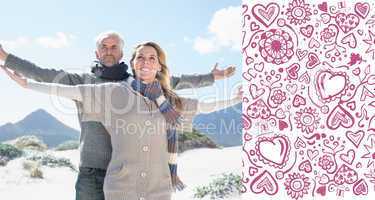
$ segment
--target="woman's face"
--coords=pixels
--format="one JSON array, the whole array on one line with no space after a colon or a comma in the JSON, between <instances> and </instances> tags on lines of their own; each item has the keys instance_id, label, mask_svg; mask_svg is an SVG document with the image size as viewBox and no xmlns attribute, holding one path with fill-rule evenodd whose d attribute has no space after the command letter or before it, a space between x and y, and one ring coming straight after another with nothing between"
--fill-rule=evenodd
<instances>
[{"instance_id":1,"label":"woman's face","mask_svg":"<svg viewBox=\"0 0 375 200\"><path fill-rule=\"evenodd\" d=\"M149 46L142 46L136 50L136 54L133 63L133 68L135 72L136 77L146 83L150 83L154 81L156 77L157 71L161 71L161 66L159 62L157 52L153 47Z\"/></svg>"}]
</instances>

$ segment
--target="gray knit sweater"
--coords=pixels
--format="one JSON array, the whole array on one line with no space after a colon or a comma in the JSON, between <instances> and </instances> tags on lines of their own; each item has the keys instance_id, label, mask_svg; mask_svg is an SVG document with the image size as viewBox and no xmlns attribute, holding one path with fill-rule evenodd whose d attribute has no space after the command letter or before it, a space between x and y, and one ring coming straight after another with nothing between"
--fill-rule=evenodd
<instances>
[{"instance_id":1,"label":"gray knit sweater","mask_svg":"<svg viewBox=\"0 0 375 200\"><path fill-rule=\"evenodd\" d=\"M112 148L110 138L104 126L100 122L92 120L90 121L82 121L83 107L82 103L78 101L75 101L76 104L79 122L81 128L80 143L80 167L89 167L94 168L107 169L107 167L111 157ZM94 74L88 73L79 74L75 73L71 73L61 70L50 69L42 68L26 60L17 57L9 53L4 65L9 68L25 76L26 77L37 81L51 83L58 83L67 85L94 84L103 83L108 81L95 76ZM171 82L171 87L177 89L183 89L191 87L202 87L212 85L214 81L212 73L205 75L184 75L180 77L172 77Z\"/></svg>"}]
</instances>

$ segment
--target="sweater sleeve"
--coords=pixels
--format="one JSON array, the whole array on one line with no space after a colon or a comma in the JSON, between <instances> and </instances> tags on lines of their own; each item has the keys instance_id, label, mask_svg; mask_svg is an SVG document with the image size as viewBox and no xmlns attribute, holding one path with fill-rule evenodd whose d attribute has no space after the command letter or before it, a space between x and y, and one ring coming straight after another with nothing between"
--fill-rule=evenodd
<instances>
[{"instance_id":1,"label":"sweater sleeve","mask_svg":"<svg viewBox=\"0 0 375 200\"><path fill-rule=\"evenodd\" d=\"M56 96L64 97L70 99L78 101L82 101L82 95L80 91L79 87L75 86L64 85L52 83L44 83L32 81L29 81L26 88L39 92Z\"/></svg>"},{"instance_id":2,"label":"sweater sleeve","mask_svg":"<svg viewBox=\"0 0 375 200\"><path fill-rule=\"evenodd\" d=\"M172 89L179 90L184 89L195 88L199 88L213 85L214 83L214 77L212 73L208 73L210 74L205 74L197 75L199 74L189 75L183 75L180 77L171 76L171 85Z\"/></svg>"},{"instance_id":3,"label":"sweater sleeve","mask_svg":"<svg viewBox=\"0 0 375 200\"><path fill-rule=\"evenodd\" d=\"M82 74L70 73L66 72L62 70L49 69L40 67L35 64L11 54L10 53L5 61L4 66L21 74L26 77L37 81L44 82L53 83L51 82L58 83L68 85L72 85L83 84L84 78Z\"/></svg>"}]
</instances>

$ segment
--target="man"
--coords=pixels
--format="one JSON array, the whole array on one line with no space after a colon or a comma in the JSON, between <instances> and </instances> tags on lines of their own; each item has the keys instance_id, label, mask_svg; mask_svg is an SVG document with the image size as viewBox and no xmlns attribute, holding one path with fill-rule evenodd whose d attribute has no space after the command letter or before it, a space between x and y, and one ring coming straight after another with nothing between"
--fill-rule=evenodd
<instances>
[{"instance_id":1,"label":"man","mask_svg":"<svg viewBox=\"0 0 375 200\"><path fill-rule=\"evenodd\" d=\"M41 68L30 62L19 58L6 52L0 45L0 60L5 61L4 65L8 68L22 74L28 78L43 82L54 82L68 85L89 84L94 84L115 81L121 81L126 79L130 75L127 71L128 67L125 63L120 62L123 56L124 41L118 33L114 32L106 32L99 35L96 42L97 49L95 51L98 62L92 67L91 74L88 73L80 74L66 72L62 70L46 69ZM112 149L109 135L104 127L101 123L93 121L82 121L81 114L82 106L80 102L75 102L78 110L78 116L81 128L80 145L80 155L79 172L76 184L76 200L104 200L103 185L105 175L108 164L111 158ZM195 87L202 87L212 85L214 81L229 77L234 74L235 68L231 67L224 70L218 70L216 65L209 75L184 75L180 77L172 77L171 86L174 89L181 89Z\"/></svg>"}]
</instances>

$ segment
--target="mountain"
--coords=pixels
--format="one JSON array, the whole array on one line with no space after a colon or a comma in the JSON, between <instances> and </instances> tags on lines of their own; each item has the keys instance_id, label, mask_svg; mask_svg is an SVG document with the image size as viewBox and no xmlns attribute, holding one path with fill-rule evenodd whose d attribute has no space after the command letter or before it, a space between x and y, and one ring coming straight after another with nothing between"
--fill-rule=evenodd
<instances>
[{"instance_id":1,"label":"mountain","mask_svg":"<svg viewBox=\"0 0 375 200\"><path fill-rule=\"evenodd\" d=\"M78 140L79 136L79 131L69 127L62 123L49 113L42 109L38 109L25 117L25 118L18 122L13 124L12 123L8 123L0 127L0 142L14 139L21 136L28 135L34 135L41 139L50 147L54 147L63 142L69 140Z\"/></svg>"},{"instance_id":2,"label":"mountain","mask_svg":"<svg viewBox=\"0 0 375 200\"><path fill-rule=\"evenodd\" d=\"M242 108L242 104L237 104L237 105L221 110L212 113L206 114L202 114L198 115L194 118L193 123L194 128L200 132L205 134L212 139L215 143L225 147L235 146L242 145L242 122L241 118Z\"/></svg>"},{"instance_id":3,"label":"mountain","mask_svg":"<svg viewBox=\"0 0 375 200\"><path fill-rule=\"evenodd\" d=\"M185 132L178 137L178 153L181 153L188 150L200 148L219 148L219 146L211 139L206 135L198 132L197 130L196 131L194 128L192 132Z\"/></svg>"}]
</instances>

